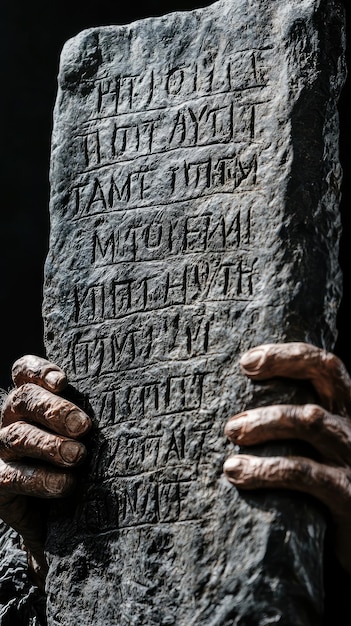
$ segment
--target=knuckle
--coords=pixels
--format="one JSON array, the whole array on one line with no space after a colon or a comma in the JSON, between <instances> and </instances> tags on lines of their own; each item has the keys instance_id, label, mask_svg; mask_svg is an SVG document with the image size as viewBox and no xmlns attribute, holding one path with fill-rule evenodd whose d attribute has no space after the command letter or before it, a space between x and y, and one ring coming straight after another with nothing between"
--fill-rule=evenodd
<instances>
[{"instance_id":1,"label":"knuckle","mask_svg":"<svg viewBox=\"0 0 351 626\"><path fill-rule=\"evenodd\" d=\"M342 515L350 511L351 489L351 477L350 473L341 468L332 467L322 473L320 482L324 491L326 494L325 500L333 515Z\"/></svg>"},{"instance_id":2,"label":"knuckle","mask_svg":"<svg viewBox=\"0 0 351 626\"><path fill-rule=\"evenodd\" d=\"M10 459L15 456L15 452L20 448L27 437L29 426L28 424L22 421L17 421L9 425L0 429L0 457L5 460Z\"/></svg>"},{"instance_id":3,"label":"knuckle","mask_svg":"<svg viewBox=\"0 0 351 626\"><path fill-rule=\"evenodd\" d=\"M315 473L313 465L310 461L303 459L296 463L295 468L296 477L302 480L308 484L315 483Z\"/></svg>"},{"instance_id":4,"label":"knuckle","mask_svg":"<svg viewBox=\"0 0 351 626\"><path fill-rule=\"evenodd\" d=\"M343 373L344 373L344 366L341 360L333 353L322 350L321 349L320 354L321 362L326 370L332 373L337 375Z\"/></svg>"},{"instance_id":5,"label":"knuckle","mask_svg":"<svg viewBox=\"0 0 351 626\"><path fill-rule=\"evenodd\" d=\"M5 404L3 412L4 417L17 416L27 416L29 412L37 411L40 405L45 399L47 392L36 384L32 383L26 383L12 390L9 395Z\"/></svg>"},{"instance_id":6,"label":"knuckle","mask_svg":"<svg viewBox=\"0 0 351 626\"><path fill-rule=\"evenodd\" d=\"M11 391L8 397L7 403L15 409L19 408L25 403L26 403L33 393L35 386L31 383L24 383L24 384L16 388Z\"/></svg>"},{"instance_id":7,"label":"knuckle","mask_svg":"<svg viewBox=\"0 0 351 626\"><path fill-rule=\"evenodd\" d=\"M316 404L307 404L303 406L301 412L302 418L306 425L317 429L322 428L325 420L326 411L323 408Z\"/></svg>"},{"instance_id":8,"label":"knuckle","mask_svg":"<svg viewBox=\"0 0 351 626\"><path fill-rule=\"evenodd\" d=\"M292 459L285 457L281 457L278 462L277 467L277 476L279 476L286 485L297 485L302 483L311 484L314 480L314 473L312 463L307 459L301 458L292 460Z\"/></svg>"},{"instance_id":9,"label":"knuckle","mask_svg":"<svg viewBox=\"0 0 351 626\"><path fill-rule=\"evenodd\" d=\"M342 468L335 468L334 473L335 471L335 481L339 489L345 496L345 500L347 499L349 504L351 499L351 470L345 470Z\"/></svg>"},{"instance_id":10,"label":"knuckle","mask_svg":"<svg viewBox=\"0 0 351 626\"><path fill-rule=\"evenodd\" d=\"M13 440L18 438L19 430L24 424L24 422L19 421L8 425L0 429L0 443L4 444L8 443L10 446L13 441Z\"/></svg>"},{"instance_id":11,"label":"knuckle","mask_svg":"<svg viewBox=\"0 0 351 626\"><path fill-rule=\"evenodd\" d=\"M6 457L6 452L10 449L11 449L14 443L14 441L13 443L14 438L12 425L4 427L0 429L0 455L1 459ZM15 438L16 440L16 436L15 434Z\"/></svg>"},{"instance_id":12,"label":"knuckle","mask_svg":"<svg viewBox=\"0 0 351 626\"><path fill-rule=\"evenodd\" d=\"M40 375L40 359L33 355L25 355L16 360L12 367L12 377L15 384L22 384L26 379L34 377Z\"/></svg>"},{"instance_id":13,"label":"knuckle","mask_svg":"<svg viewBox=\"0 0 351 626\"><path fill-rule=\"evenodd\" d=\"M333 353L325 351L326 350L321 350L320 353L320 357L323 362L329 369L333 369L337 368L339 364L339 360Z\"/></svg>"}]
</instances>

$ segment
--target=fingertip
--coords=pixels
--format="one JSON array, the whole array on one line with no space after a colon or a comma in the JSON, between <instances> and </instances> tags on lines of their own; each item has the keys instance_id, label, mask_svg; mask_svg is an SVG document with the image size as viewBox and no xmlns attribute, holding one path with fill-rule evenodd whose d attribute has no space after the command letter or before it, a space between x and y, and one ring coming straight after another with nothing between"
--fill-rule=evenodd
<instances>
[{"instance_id":1,"label":"fingertip","mask_svg":"<svg viewBox=\"0 0 351 626\"><path fill-rule=\"evenodd\" d=\"M223 465L223 471L226 476L231 482L239 484L243 479L247 473L247 468L249 464L249 457L246 455L232 455L226 459Z\"/></svg>"},{"instance_id":2,"label":"fingertip","mask_svg":"<svg viewBox=\"0 0 351 626\"><path fill-rule=\"evenodd\" d=\"M224 434L230 441L234 443L236 442L239 430L236 426L233 419L230 419L225 426L224 430Z\"/></svg>"},{"instance_id":3,"label":"fingertip","mask_svg":"<svg viewBox=\"0 0 351 626\"><path fill-rule=\"evenodd\" d=\"M54 369L45 373L44 378L43 378L46 388L54 393L57 393L63 390L67 385L67 378L65 374L62 370Z\"/></svg>"},{"instance_id":4,"label":"fingertip","mask_svg":"<svg viewBox=\"0 0 351 626\"><path fill-rule=\"evenodd\" d=\"M231 425L232 420L229 420L226 424L224 428L224 435L230 440L232 440L233 436L233 432L232 423Z\"/></svg>"},{"instance_id":5,"label":"fingertip","mask_svg":"<svg viewBox=\"0 0 351 626\"><path fill-rule=\"evenodd\" d=\"M256 347L258 348L253 348L248 351L241 356L240 361L240 366L242 370L245 374L252 375L259 371L260 367L261 367L265 357L265 350L260 347Z\"/></svg>"},{"instance_id":6,"label":"fingertip","mask_svg":"<svg viewBox=\"0 0 351 626\"><path fill-rule=\"evenodd\" d=\"M34 383L54 393L58 393L67 386L67 378L65 373L60 367L44 358L33 355L24 355L15 361L12 367L12 378L16 388L27 383Z\"/></svg>"},{"instance_id":7,"label":"fingertip","mask_svg":"<svg viewBox=\"0 0 351 626\"><path fill-rule=\"evenodd\" d=\"M235 415L230 418L227 422L224 428L224 433L226 437L233 441L236 441L241 431L246 424L248 413L246 412L242 412ZM253 413L253 411L250 412Z\"/></svg>"},{"instance_id":8,"label":"fingertip","mask_svg":"<svg viewBox=\"0 0 351 626\"><path fill-rule=\"evenodd\" d=\"M59 452L60 456L64 463L70 466L76 466L80 464L85 458L87 454L86 447L80 442L73 440L68 439L62 441L59 448Z\"/></svg>"},{"instance_id":9,"label":"fingertip","mask_svg":"<svg viewBox=\"0 0 351 626\"><path fill-rule=\"evenodd\" d=\"M46 493L41 495L51 498L58 497L63 497L68 495L72 492L76 485L76 478L73 473L65 472L58 472L45 471L43 474L43 488Z\"/></svg>"},{"instance_id":10,"label":"fingertip","mask_svg":"<svg viewBox=\"0 0 351 626\"><path fill-rule=\"evenodd\" d=\"M242 466L242 462L238 456L231 456L224 462L223 469L224 473L233 477L234 477L239 473L241 473Z\"/></svg>"},{"instance_id":11,"label":"fingertip","mask_svg":"<svg viewBox=\"0 0 351 626\"><path fill-rule=\"evenodd\" d=\"M89 417L80 409L75 407L66 415L65 420L65 425L68 435L74 438L87 434L90 430L92 426L92 423Z\"/></svg>"}]
</instances>

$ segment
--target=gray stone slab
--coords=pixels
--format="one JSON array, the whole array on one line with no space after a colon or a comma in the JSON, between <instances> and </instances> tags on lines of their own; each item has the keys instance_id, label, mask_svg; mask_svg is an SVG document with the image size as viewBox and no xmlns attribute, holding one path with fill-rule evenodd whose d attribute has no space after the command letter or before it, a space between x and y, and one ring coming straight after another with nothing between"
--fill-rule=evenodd
<instances>
[{"instance_id":1,"label":"gray stone slab","mask_svg":"<svg viewBox=\"0 0 351 626\"><path fill-rule=\"evenodd\" d=\"M338 158L337 98L343 82L343 15L337 2L322 0L222 0L206 8L122 25L88 29L66 43L61 57L52 142L50 251L46 262L43 313L48 356L67 370L73 391L81 393L96 425L89 441L90 456L81 476L80 489L67 503L56 506L49 531L48 625L220 626L281 624L299 626L319 623L323 604L322 572L323 512L315 502L293 493L240 494L222 478L222 462L234 450L223 437L225 420L248 405L293 399L290 386L252 385L241 376L237 360L243 351L259 343L301 339L332 349L341 282L337 259L340 228L338 205L341 173ZM258 454L276 452L275 446L257 450Z\"/></svg>"}]
</instances>

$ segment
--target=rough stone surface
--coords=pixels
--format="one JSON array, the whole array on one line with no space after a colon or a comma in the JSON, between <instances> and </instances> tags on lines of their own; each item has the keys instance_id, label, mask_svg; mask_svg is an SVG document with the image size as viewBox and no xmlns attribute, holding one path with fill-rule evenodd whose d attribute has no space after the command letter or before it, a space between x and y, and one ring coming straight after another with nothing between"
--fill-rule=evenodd
<instances>
[{"instance_id":1,"label":"rough stone surface","mask_svg":"<svg viewBox=\"0 0 351 626\"><path fill-rule=\"evenodd\" d=\"M53 134L51 173L51 240L45 273L44 312L47 355L67 369L73 390L80 391L96 425L89 442L91 453L78 491L69 503L55 508L49 536L48 625L223 626L280 624L298 626L319 624L323 605L322 560L324 513L313 500L294 494L273 493L241 495L222 478L222 462L233 449L222 436L226 419L246 406L293 398L291 388L276 385L254 386L240 375L237 358L248 348L264 341L304 340L332 349L340 290L338 254L340 169L337 150L338 130L336 103L343 80L343 17L339 6L331 0L222 0L204 9L149 19L124 26L111 26L86 30L66 43L62 54ZM277 449L273 446L256 451L267 454Z\"/></svg>"},{"instance_id":2,"label":"rough stone surface","mask_svg":"<svg viewBox=\"0 0 351 626\"><path fill-rule=\"evenodd\" d=\"M21 548L19 537L16 532L8 527L0 519L0 622L1 626L46 626L46 621L45 617L46 609L46 605L45 596L33 584L28 574L27 554Z\"/></svg>"}]
</instances>

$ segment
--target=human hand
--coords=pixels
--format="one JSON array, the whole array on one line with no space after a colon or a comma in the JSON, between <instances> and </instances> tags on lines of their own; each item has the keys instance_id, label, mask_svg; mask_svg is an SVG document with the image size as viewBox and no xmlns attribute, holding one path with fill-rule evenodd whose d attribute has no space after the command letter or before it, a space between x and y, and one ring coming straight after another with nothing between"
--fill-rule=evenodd
<instances>
[{"instance_id":1,"label":"human hand","mask_svg":"<svg viewBox=\"0 0 351 626\"><path fill-rule=\"evenodd\" d=\"M37 583L42 587L47 567L44 553L45 523L41 511L40 503L37 499L59 498L67 495L74 489L76 477L73 470L82 463L86 455L86 447L76 439L87 433L91 427L91 420L80 408L57 395L67 386L66 375L59 367L40 357L28 355L16 361L12 369L12 375L15 387L6 398L2 408L2 424L0 430L0 518L17 531L21 536L28 554L30 565L35 574Z\"/></svg>"},{"instance_id":2,"label":"human hand","mask_svg":"<svg viewBox=\"0 0 351 626\"><path fill-rule=\"evenodd\" d=\"M228 458L224 465L224 473L228 480L240 489L285 488L310 494L326 505L332 516L335 551L342 566L351 574L351 380L342 362L334 355L309 344L294 342L283 344L266 344L250 350L241 357L241 367L244 374L254 381L262 381L278 377L311 381L321 404L291 405L276 405L248 410L231 418L226 425L225 434L233 443L243 446L255 445L274 440L299 439L310 443L318 453L318 461L298 456L279 457L261 457L239 453Z\"/></svg>"}]
</instances>

